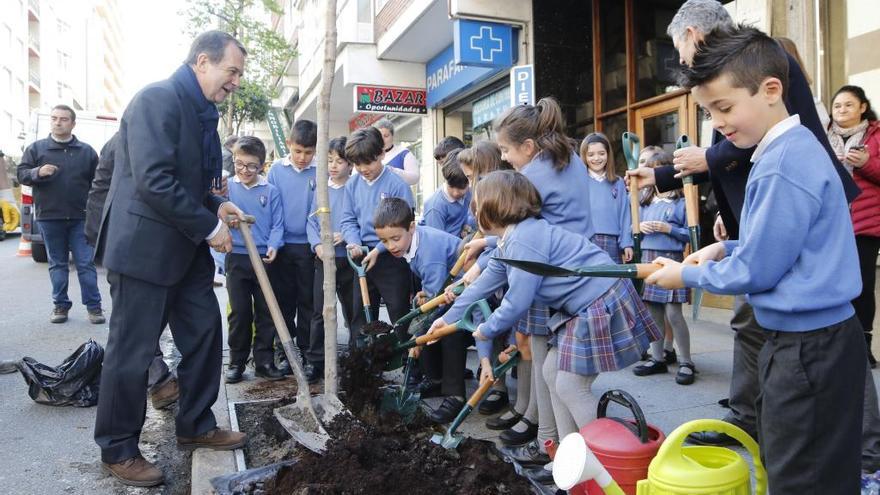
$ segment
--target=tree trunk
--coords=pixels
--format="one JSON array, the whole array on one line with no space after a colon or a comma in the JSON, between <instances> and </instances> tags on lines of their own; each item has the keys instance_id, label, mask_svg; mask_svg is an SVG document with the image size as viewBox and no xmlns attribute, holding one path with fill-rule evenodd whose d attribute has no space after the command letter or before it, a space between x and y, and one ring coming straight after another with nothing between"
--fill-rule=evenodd
<instances>
[{"instance_id":1,"label":"tree trunk","mask_svg":"<svg viewBox=\"0 0 880 495\"><path fill-rule=\"evenodd\" d=\"M337 35L336 30L336 0L326 0L325 19L324 61L321 77L320 95L317 104L317 167L316 174L317 214L320 221L322 250L324 254L323 267L324 276L323 281L324 304L323 309L325 340L325 373L324 394L337 396L337 350L336 287L336 270L331 222L330 217L328 186L328 170L329 118L331 91L335 72Z\"/></svg>"}]
</instances>

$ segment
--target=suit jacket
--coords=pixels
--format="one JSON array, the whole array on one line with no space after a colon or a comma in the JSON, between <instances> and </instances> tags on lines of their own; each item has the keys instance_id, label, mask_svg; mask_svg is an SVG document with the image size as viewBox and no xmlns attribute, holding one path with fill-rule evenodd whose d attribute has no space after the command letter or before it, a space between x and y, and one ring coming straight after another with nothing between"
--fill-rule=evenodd
<instances>
[{"instance_id":1,"label":"suit jacket","mask_svg":"<svg viewBox=\"0 0 880 495\"><path fill-rule=\"evenodd\" d=\"M217 226L218 220L216 213L224 199L210 193L206 187L211 178L204 177L201 165L201 128L194 105L186 98L184 90L169 79L146 86L131 101L122 117L114 159L115 167L99 230L96 257L107 269L157 285L172 286L179 282L187 272L196 256L210 256L205 240Z\"/></svg>"},{"instance_id":2,"label":"suit jacket","mask_svg":"<svg viewBox=\"0 0 880 495\"><path fill-rule=\"evenodd\" d=\"M114 168L115 145L119 139L118 131L105 144L101 150L99 160L88 196L86 207L85 233L88 244L95 247L103 212Z\"/></svg>"},{"instance_id":3,"label":"suit jacket","mask_svg":"<svg viewBox=\"0 0 880 495\"><path fill-rule=\"evenodd\" d=\"M724 224L730 239L738 239L739 220L744 201L745 187L751 167L751 157L756 147L745 149L738 148L716 131L713 136L713 145L707 150L706 157L710 173L694 175L695 182L704 182L711 178L713 189ZM860 192L852 178L842 165L831 148L827 136L816 111L815 103L810 89L798 63L788 54L789 70L789 84L784 99L789 114L798 114L803 125L813 133L826 150L834 165L843 185L847 199L850 203ZM673 177L676 172L672 166L655 168L656 185L661 192L683 187L681 180Z\"/></svg>"}]
</instances>

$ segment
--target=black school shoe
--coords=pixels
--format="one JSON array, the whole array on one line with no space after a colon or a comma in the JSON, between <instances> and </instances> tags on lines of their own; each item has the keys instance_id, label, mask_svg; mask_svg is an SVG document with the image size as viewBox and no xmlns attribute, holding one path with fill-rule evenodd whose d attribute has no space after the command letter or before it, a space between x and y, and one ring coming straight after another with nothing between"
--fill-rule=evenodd
<instances>
[{"instance_id":1,"label":"black school shoe","mask_svg":"<svg viewBox=\"0 0 880 495\"><path fill-rule=\"evenodd\" d=\"M691 363L681 363L679 366L679 370L676 376L676 383L682 385L689 385L695 382L695 375L697 372L694 365ZM690 370L690 373L683 372L681 369L686 368Z\"/></svg>"},{"instance_id":2,"label":"black school shoe","mask_svg":"<svg viewBox=\"0 0 880 495\"><path fill-rule=\"evenodd\" d=\"M662 362L654 361L653 359L649 359L647 363L637 366L633 369L633 373L637 376L646 376L665 373L667 372L667 367L666 363Z\"/></svg>"},{"instance_id":3,"label":"black school shoe","mask_svg":"<svg viewBox=\"0 0 880 495\"><path fill-rule=\"evenodd\" d=\"M444 424L452 422L457 416L465 405L465 402L461 399L452 396L448 396L443 401L441 405L435 410L428 414L429 419L434 422L440 424Z\"/></svg>"},{"instance_id":4,"label":"black school shoe","mask_svg":"<svg viewBox=\"0 0 880 495\"><path fill-rule=\"evenodd\" d=\"M277 368L272 364L266 364L262 365L255 366L255 376L267 380L272 381L276 381L284 379L284 374Z\"/></svg>"},{"instance_id":5,"label":"black school shoe","mask_svg":"<svg viewBox=\"0 0 880 495\"><path fill-rule=\"evenodd\" d=\"M522 418L522 414L516 413L512 408L508 407L508 411L514 415L507 419L502 419L504 414L500 415L497 417L489 418L486 422L486 428L493 430L506 430L513 427Z\"/></svg>"},{"instance_id":6,"label":"black school shoe","mask_svg":"<svg viewBox=\"0 0 880 495\"><path fill-rule=\"evenodd\" d=\"M438 397L442 396L441 389L441 381L436 381L426 377L420 382L416 388L422 399Z\"/></svg>"},{"instance_id":7,"label":"black school shoe","mask_svg":"<svg viewBox=\"0 0 880 495\"><path fill-rule=\"evenodd\" d=\"M500 434L500 440L506 445L511 446L522 445L527 443L536 438L538 429L538 425L522 417L519 421L527 425L526 431L519 432L511 428L504 431Z\"/></svg>"},{"instance_id":8,"label":"black school shoe","mask_svg":"<svg viewBox=\"0 0 880 495\"><path fill-rule=\"evenodd\" d=\"M515 461L524 466L542 466L548 464L551 460L547 454L542 452L536 440L534 440L524 445L513 447L502 446L499 450L504 456Z\"/></svg>"},{"instance_id":9,"label":"black school shoe","mask_svg":"<svg viewBox=\"0 0 880 495\"><path fill-rule=\"evenodd\" d=\"M509 398L507 392L496 390L491 390L485 399L480 404L478 408L478 413L485 415L492 415L501 411L509 405Z\"/></svg>"}]
</instances>

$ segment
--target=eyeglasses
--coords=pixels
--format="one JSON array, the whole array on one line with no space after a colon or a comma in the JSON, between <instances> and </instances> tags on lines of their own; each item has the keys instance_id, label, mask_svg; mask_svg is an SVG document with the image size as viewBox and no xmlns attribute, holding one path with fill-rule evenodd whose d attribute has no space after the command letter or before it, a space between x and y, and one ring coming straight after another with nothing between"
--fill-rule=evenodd
<instances>
[{"instance_id":1,"label":"eyeglasses","mask_svg":"<svg viewBox=\"0 0 880 495\"><path fill-rule=\"evenodd\" d=\"M239 161L235 161L234 164L235 168L240 170L245 169L250 172L256 172L260 170L260 165L257 163L246 163Z\"/></svg>"}]
</instances>

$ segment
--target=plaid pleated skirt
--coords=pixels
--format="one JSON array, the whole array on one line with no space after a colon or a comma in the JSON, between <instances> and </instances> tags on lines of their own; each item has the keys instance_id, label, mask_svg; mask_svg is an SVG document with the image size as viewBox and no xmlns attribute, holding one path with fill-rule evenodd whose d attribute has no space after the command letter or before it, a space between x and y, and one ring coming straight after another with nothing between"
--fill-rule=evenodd
<instances>
[{"instance_id":1,"label":"plaid pleated skirt","mask_svg":"<svg viewBox=\"0 0 880 495\"><path fill-rule=\"evenodd\" d=\"M645 284L641 295L644 301L659 303L687 303L690 299L690 290L686 288L678 289L666 289L657 285ZM655 259L659 257L663 257L681 262L684 254L680 251L668 251L642 250L642 263L650 263Z\"/></svg>"},{"instance_id":2,"label":"plaid pleated skirt","mask_svg":"<svg viewBox=\"0 0 880 495\"><path fill-rule=\"evenodd\" d=\"M604 294L565 323L551 339L551 344L558 347L558 369L582 375L592 375L602 372L619 370L639 361L651 342L661 338L662 332L655 322L633 286L630 280L619 280Z\"/></svg>"},{"instance_id":3,"label":"plaid pleated skirt","mask_svg":"<svg viewBox=\"0 0 880 495\"><path fill-rule=\"evenodd\" d=\"M605 251L617 265L622 263L621 250L618 241L618 236L605 234L595 234L591 237L590 241L597 246Z\"/></svg>"},{"instance_id":4,"label":"plaid pleated skirt","mask_svg":"<svg viewBox=\"0 0 880 495\"><path fill-rule=\"evenodd\" d=\"M550 332L547 326L548 321L550 317L550 310L548 306L538 303L533 303L526 315L515 324L514 330L525 335L549 335Z\"/></svg>"}]
</instances>

